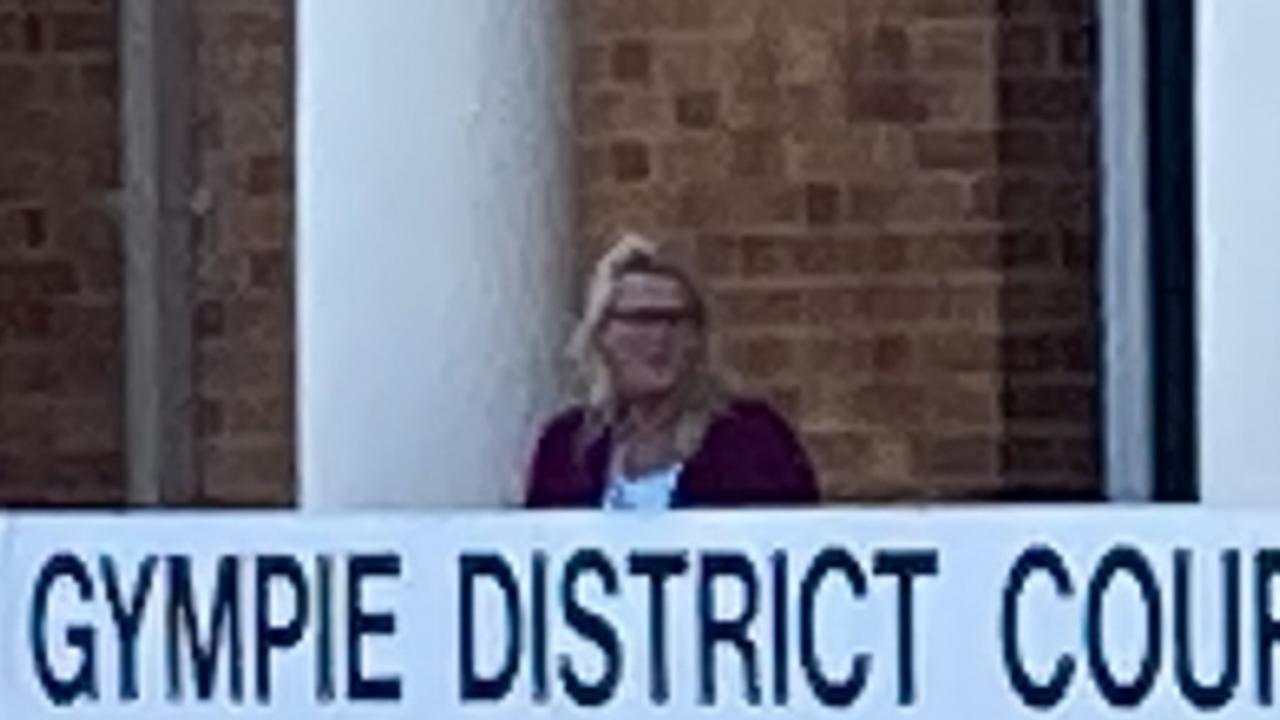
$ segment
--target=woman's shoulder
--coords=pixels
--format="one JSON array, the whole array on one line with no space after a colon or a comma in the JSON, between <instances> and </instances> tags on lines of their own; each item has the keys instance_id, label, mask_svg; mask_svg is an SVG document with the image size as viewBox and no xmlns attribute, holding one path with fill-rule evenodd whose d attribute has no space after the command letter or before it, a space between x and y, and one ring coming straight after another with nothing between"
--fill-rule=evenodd
<instances>
[{"instance_id":1,"label":"woman's shoulder","mask_svg":"<svg viewBox=\"0 0 1280 720\"><path fill-rule=\"evenodd\" d=\"M713 423L713 428L717 431L723 433L727 432L736 436L747 435L768 436L793 435L790 423L774 406L764 399L746 396L736 396L729 400Z\"/></svg>"},{"instance_id":2,"label":"woman's shoulder","mask_svg":"<svg viewBox=\"0 0 1280 720\"><path fill-rule=\"evenodd\" d=\"M544 439L551 438L563 438L575 435L587 419L587 409L585 405L575 403L562 407L549 416L544 422L541 429L541 434Z\"/></svg>"}]
</instances>

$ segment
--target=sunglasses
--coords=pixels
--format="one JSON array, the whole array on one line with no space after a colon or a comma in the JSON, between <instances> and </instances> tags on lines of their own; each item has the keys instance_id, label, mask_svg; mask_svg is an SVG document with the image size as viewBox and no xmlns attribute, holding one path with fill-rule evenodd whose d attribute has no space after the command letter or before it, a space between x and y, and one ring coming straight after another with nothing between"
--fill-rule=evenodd
<instances>
[{"instance_id":1,"label":"sunglasses","mask_svg":"<svg viewBox=\"0 0 1280 720\"><path fill-rule=\"evenodd\" d=\"M653 325L657 324L676 325L697 321L697 314L688 308L625 308L610 310L607 315L607 319L634 325Z\"/></svg>"}]
</instances>

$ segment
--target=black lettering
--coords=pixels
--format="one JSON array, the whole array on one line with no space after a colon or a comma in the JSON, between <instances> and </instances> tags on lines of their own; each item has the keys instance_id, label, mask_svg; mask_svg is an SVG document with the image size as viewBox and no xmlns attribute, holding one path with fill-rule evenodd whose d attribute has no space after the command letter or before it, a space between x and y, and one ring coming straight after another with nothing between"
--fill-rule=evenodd
<instances>
[{"instance_id":1,"label":"black lettering","mask_svg":"<svg viewBox=\"0 0 1280 720\"><path fill-rule=\"evenodd\" d=\"M180 701L183 695L181 644L186 637L187 654L194 666L197 700L207 701L212 698L218 662L223 647L221 639L225 638L228 646L230 698L239 703L243 697L243 668L239 608L239 560L232 556L219 558L211 601L208 643L201 641L197 619L191 575L190 558L183 556L169 556L166 563L168 569L167 644L168 693L171 700Z\"/></svg>"},{"instance_id":2,"label":"black lettering","mask_svg":"<svg viewBox=\"0 0 1280 720\"><path fill-rule=\"evenodd\" d=\"M1280 573L1280 550L1274 549L1259 550L1255 558L1255 600L1254 604L1256 616L1256 662L1258 670L1258 696L1259 704L1269 708L1274 702L1274 647L1280 640L1280 620L1271 614L1273 581Z\"/></svg>"},{"instance_id":3,"label":"black lettering","mask_svg":"<svg viewBox=\"0 0 1280 720\"><path fill-rule=\"evenodd\" d=\"M684 553L673 552L665 553L653 553L635 552L628 557L628 573L649 578L649 618L650 698L655 704L664 705L670 698L669 670L666 652L666 580L687 572L688 560Z\"/></svg>"},{"instance_id":4,"label":"black lettering","mask_svg":"<svg viewBox=\"0 0 1280 720\"><path fill-rule=\"evenodd\" d=\"M294 557L279 555L264 555L257 558L255 576L255 650L256 696L259 703L269 703L271 699L271 653L273 649L286 649L294 646L300 641L308 620L309 608L305 576L299 562ZM275 580L283 581L289 586L293 601L293 607L283 624L273 623L271 617L272 598L271 587Z\"/></svg>"},{"instance_id":5,"label":"black lettering","mask_svg":"<svg viewBox=\"0 0 1280 720\"><path fill-rule=\"evenodd\" d=\"M870 656L864 652L855 653L850 664L850 670L843 679L832 679L823 672L817 650L816 598L822 583L829 573L838 572L843 575L854 598L863 599L867 590L866 578L856 560L843 548L827 548L817 555L802 578L799 599L800 617L799 621L800 659L808 682L820 702L829 707L846 707L854 703L865 688L870 669Z\"/></svg>"},{"instance_id":6,"label":"black lettering","mask_svg":"<svg viewBox=\"0 0 1280 720\"><path fill-rule=\"evenodd\" d=\"M73 582L80 601L90 601L93 597L93 587L90 575L82 561L72 553L59 553L48 559L41 568L34 585L30 621L30 641L36 673L42 688L50 701L57 706L69 705L82 697L91 700L97 700L95 633L92 627L80 625L68 626L66 633L67 644L78 651L80 662L75 672L70 677L59 677L51 666L47 643L47 621L49 597L55 583L64 578Z\"/></svg>"},{"instance_id":7,"label":"black lettering","mask_svg":"<svg viewBox=\"0 0 1280 720\"><path fill-rule=\"evenodd\" d=\"M788 573L787 554L781 550L773 554L771 559L773 584L772 591L774 600L773 607L773 680L774 702L776 706L786 706L789 701L789 668L788 608L787 595Z\"/></svg>"},{"instance_id":8,"label":"black lettering","mask_svg":"<svg viewBox=\"0 0 1280 720\"><path fill-rule=\"evenodd\" d=\"M114 624L118 634L120 683L119 690L121 700L125 702L136 701L139 697L136 654L138 636L157 561L154 556L147 556L141 564L133 591L127 603L123 600L114 561L108 556L100 556L99 563Z\"/></svg>"},{"instance_id":9,"label":"black lettering","mask_svg":"<svg viewBox=\"0 0 1280 720\"><path fill-rule=\"evenodd\" d=\"M1221 708L1231 701L1239 682L1240 670L1240 560L1239 551L1231 550L1223 553L1223 670L1212 684L1201 683L1194 671L1190 579L1191 551L1182 548L1174 554L1174 593L1176 673L1178 684L1184 696L1199 708L1206 710Z\"/></svg>"},{"instance_id":10,"label":"black lettering","mask_svg":"<svg viewBox=\"0 0 1280 720\"><path fill-rule=\"evenodd\" d=\"M1103 696L1112 706L1127 708L1136 707L1144 701L1156 682L1162 654L1161 604L1157 582L1149 563L1138 549L1122 546L1110 550L1103 558L1088 587L1086 618L1086 643L1089 664L1093 678ZM1103 626L1104 605L1106 594L1112 583L1121 573L1127 574L1138 587L1146 613L1146 645L1137 676L1126 684L1115 677L1106 659Z\"/></svg>"},{"instance_id":11,"label":"black lettering","mask_svg":"<svg viewBox=\"0 0 1280 720\"><path fill-rule=\"evenodd\" d=\"M1039 709L1052 709L1064 698L1075 671L1075 659L1066 653L1059 656L1048 682L1040 683L1032 678L1023 661L1018 640L1020 597L1032 573L1043 572L1048 574L1059 597L1070 598L1074 593L1072 582L1061 557L1054 548L1044 546L1036 546L1027 549L1019 556L1012 569L1004 589L1001 616L1001 630L1003 661L1012 686L1027 706Z\"/></svg>"},{"instance_id":12,"label":"black lettering","mask_svg":"<svg viewBox=\"0 0 1280 720\"><path fill-rule=\"evenodd\" d=\"M316 643L317 699L322 704L331 703L336 697L332 643L332 558L328 555L320 555L317 559L317 618L318 622Z\"/></svg>"},{"instance_id":13,"label":"black lettering","mask_svg":"<svg viewBox=\"0 0 1280 720\"><path fill-rule=\"evenodd\" d=\"M347 681L348 699L358 701L378 701L393 702L401 699L401 683L398 676L366 677L363 667L362 643L365 637L380 635L390 636L395 634L396 622L395 614L389 612L375 613L366 612L363 607L362 595L363 585L366 579L381 577L398 578L401 572L401 561L398 555L389 553L374 555L355 555L349 559L347 578Z\"/></svg>"},{"instance_id":14,"label":"black lettering","mask_svg":"<svg viewBox=\"0 0 1280 720\"><path fill-rule=\"evenodd\" d=\"M492 553L464 553L459 560L460 584L459 617L459 645L461 697L464 702L501 700L509 693L519 668L522 635L519 593L515 576L504 557ZM475 654L475 582L484 576L494 581L503 594L506 622L507 642L502 665L496 673L484 678L477 672Z\"/></svg>"},{"instance_id":15,"label":"black lettering","mask_svg":"<svg viewBox=\"0 0 1280 720\"><path fill-rule=\"evenodd\" d=\"M531 599L532 624L531 641L531 659L533 686L533 695L535 702L546 703L549 696L549 685L547 655L546 579L547 567L547 559L544 551L534 551L533 556Z\"/></svg>"},{"instance_id":16,"label":"black lettering","mask_svg":"<svg viewBox=\"0 0 1280 720\"><path fill-rule=\"evenodd\" d=\"M921 576L936 576L940 570L937 550L921 551L878 551L874 558L874 574L894 576L898 579L897 609L898 653L898 705L911 706L916 698L916 689L914 654L915 621L914 602L914 581Z\"/></svg>"},{"instance_id":17,"label":"black lettering","mask_svg":"<svg viewBox=\"0 0 1280 720\"><path fill-rule=\"evenodd\" d=\"M748 629L758 610L759 583L751 562L744 554L733 552L705 552L701 558L701 571L697 600L700 636L700 704L713 706L716 702L715 671L715 647L721 643L737 650L743 664L746 703L759 706L761 697L757 651L755 645L748 636ZM741 611L733 618L716 618L715 613L715 584L721 578L737 580L743 589L745 600Z\"/></svg>"},{"instance_id":18,"label":"black lettering","mask_svg":"<svg viewBox=\"0 0 1280 720\"><path fill-rule=\"evenodd\" d=\"M584 549L575 552L566 564L560 587L561 602L567 624L581 636L594 642L603 654L605 667L599 679L594 682L585 680L573 669L571 659L563 653L559 658L559 675L568 695L580 706L593 707L602 705L612 699L621 677L622 667L622 651L620 639L614 629L602 615L584 608L579 602L575 590L579 576L592 574L599 578L606 594L612 596L618 592L619 579L616 572L606 556L600 550Z\"/></svg>"}]
</instances>

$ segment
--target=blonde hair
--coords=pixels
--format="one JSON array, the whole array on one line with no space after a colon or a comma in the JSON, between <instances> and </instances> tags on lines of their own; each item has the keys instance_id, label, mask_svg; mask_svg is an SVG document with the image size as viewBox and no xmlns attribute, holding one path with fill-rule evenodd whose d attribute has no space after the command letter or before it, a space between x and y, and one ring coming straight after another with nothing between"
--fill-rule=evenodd
<instances>
[{"instance_id":1,"label":"blonde hair","mask_svg":"<svg viewBox=\"0 0 1280 720\"><path fill-rule=\"evenodd\" d=\"M567 354L573 368L578 391L588 413L580 439L582 449L620 420L621 403L598 346L598 337L616 296L620 278L631 273L657 275L671 278L682 286L689 300L698 335L698 347L693 363L677 389L680 408L676 424L676 447L682 457L688 457L696 451L712 421L726 408L729 400L729 386L724 376L716 369L708 336L706 303L691 274L672 259L663 255L657 244L637 234L625 234L596 264L588 284L584 311L570 339Z\"/></svg>"}]
</instances>

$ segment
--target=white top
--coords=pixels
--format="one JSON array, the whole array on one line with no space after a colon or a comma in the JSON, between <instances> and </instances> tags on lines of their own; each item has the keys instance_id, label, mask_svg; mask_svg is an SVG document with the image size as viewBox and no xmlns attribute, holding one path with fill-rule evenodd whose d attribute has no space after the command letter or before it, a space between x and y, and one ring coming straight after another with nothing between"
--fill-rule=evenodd
<instances>
[{"instance_id":1,"label":"white top","mask_svg":"<svg viewBox=\"0 0 1280 720\"><path fill-rule=\"evenodd\" d=\"M683 468L683 462L677 462L667 466L660 467L632 476L627 476L622 472L621 463L616 460L611 465L608 483L605 490L602 505L604 510L633 511L653 511L669 509L672 505L680 473Z\"/></svg>"}]
</instances>

